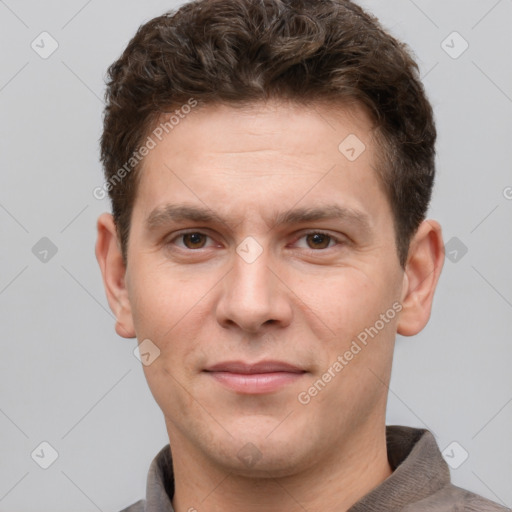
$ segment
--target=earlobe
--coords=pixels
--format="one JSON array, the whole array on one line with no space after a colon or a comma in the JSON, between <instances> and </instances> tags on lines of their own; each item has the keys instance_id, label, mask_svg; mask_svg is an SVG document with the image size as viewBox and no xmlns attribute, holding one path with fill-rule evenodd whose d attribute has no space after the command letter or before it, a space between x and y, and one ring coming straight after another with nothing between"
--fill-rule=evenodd
<instances>
[{"instance_id":1,"label":"earlobe","mask_svg":"<svg viewBox=\"0 0 512 512\"><path fill-rule=\"evenodd\" d=\"M402 294L402 309L397 327L397 333L406 336L411 336L420 332L425 326L429 319L435 290L440 276L444 261L444 247L441 228L438 222L431 220L425 220L420 225L411 242L405 270Z\"/></svg>"},{"instance_id":2,"label":"earlobe","mask_svg":"<svg viewBox=\"0 0 512 512\"><path fill-rule=\"evenodd\" d=\"M126 269L118 242L116 227L112 215L105 213L100 216L97 222L97 228L96 257L100 267L107 298L110 308L116 317L116 324L115 329L118 335L125 338L135 338L135 333L126 283Z\"/></svg>"}]
</instances>

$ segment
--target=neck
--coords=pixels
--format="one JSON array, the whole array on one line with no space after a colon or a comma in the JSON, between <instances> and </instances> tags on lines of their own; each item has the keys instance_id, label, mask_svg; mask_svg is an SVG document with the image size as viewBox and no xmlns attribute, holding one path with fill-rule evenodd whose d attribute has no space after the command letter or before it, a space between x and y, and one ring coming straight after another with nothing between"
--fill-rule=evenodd
<instances>
[{"instance_id":1,"label":"neck","mask_svg":"<svg viewBox=\"0 0 512 512\"><path fill-rule=\"evenodd\" d=\"M197 452L190 452L186 440L173 438L171 443L175 478L175 493L172 501L175 512L258 512L263 509L269 512L304 512L304 510L321 510L325 512L345 512L356 502L391 475L392 470L388 463L385 433L385 425L381 424L379 429L369 428L367 432L358 431L356 436L347 437L342 446L332 450L328 459L322 459L321 463L311 466L291 475L275 478L271 475L267 478L253 478L240 476L226 468L221 468L200 456Z\"/></svg>"}]
</instances>

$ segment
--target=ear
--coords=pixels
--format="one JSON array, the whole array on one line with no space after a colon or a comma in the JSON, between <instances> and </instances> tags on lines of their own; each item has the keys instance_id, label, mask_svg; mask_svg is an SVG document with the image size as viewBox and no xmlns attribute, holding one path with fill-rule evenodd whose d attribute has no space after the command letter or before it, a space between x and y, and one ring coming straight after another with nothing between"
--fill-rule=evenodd
<instances>
[{"instance_id":1,"label":"ear","mask_svg":"<svg viewBox=\"0 0 512 512\"><path fill-rule=\"evenodd\" d=\"M115 224L112 215L105 213L98 218L97 227L96 257L102 273L103 281L107 297L110 307L116 318L116 324L115 329L118 335L125 338L135 338L135 333L128 293L125 282L126 268L122 257Z\"/></svg>"},{"instance_id":2,"label":"ear","mask_svg":"<svg viewBox=\"0 0 512 512\"><path fill-rule=\"evenodd\" d=\"M409 252L405 268L401 302L403 307L398 321L397 332L404 336L411 336L420 332L426 325L430 317L434 293L443 267L445 254L441 228L438 222L431 220L425 220L420 225L410 244Z\"/></svg>"}]
</instances>

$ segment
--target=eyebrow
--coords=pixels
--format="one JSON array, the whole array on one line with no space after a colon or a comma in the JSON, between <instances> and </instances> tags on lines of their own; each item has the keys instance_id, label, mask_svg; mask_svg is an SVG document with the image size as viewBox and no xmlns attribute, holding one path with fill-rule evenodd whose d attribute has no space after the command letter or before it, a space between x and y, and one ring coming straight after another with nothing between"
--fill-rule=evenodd
<instances>
[{"instance_id":1,"label":"eyebrow","mask_svg":"<svg viewBox=\"0 0 512 512\"><path fill-rule=\"evenodd\" d=\"M334 204L319 207L297 208L275 214L272 219L273 225L287 225L324 220L341 220L346 221L355 225L364 232L371 232L371 225L370 218L366 213L352 208L344 207ZM212 223L229 225L228 220L219 215L210 209L203 207L180 204L169 204L162 207L157 208L151 212L146 221L146 226L148 230L152 231L162 226L172 222L180 222L189 221L205 223Z\"/></svg>"}]
</instances>

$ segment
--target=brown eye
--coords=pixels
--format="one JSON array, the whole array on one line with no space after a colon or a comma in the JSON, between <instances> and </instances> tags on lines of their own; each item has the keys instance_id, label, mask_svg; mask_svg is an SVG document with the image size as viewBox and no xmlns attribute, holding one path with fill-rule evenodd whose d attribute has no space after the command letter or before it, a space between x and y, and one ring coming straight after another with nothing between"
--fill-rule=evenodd
<instances>
[{"instance_id":1,"label":"brown eye","mask_svg":"<svg viewBox=\"0 0 512 512\"><path fill-rule=\"evenodd\" d=\"M199 249L204 247L206 240L207 236L203 234L198 232L193 232L195 233L191 233L183 234L181 237L185 246L189 249Z\"/></svg>"},{"instance_id":2,"label":"brown eye","mask_svg":"<svg viewBox=\"0 0 512 512\"><path fill-rule=\"evenodd\" d=\"M328 247L330 242L332 238L328 235L323 233L311 233L306 236L307 242L309 247L313 249L324 249Z\"/></svg>"}]
</instances>

